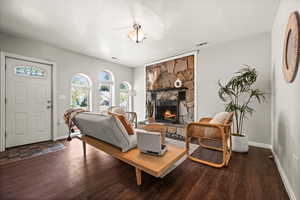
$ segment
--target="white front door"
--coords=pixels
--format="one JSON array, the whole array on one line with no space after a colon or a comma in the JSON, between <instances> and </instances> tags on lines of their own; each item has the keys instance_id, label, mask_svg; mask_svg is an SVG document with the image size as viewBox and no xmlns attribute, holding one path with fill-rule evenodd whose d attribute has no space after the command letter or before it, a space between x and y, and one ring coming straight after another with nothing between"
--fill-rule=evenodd
<instances>
[{"instance_id":1,"label":"white front door","mask_svg":"<svg viewBox=\"0 0 300 200\"><path fill-rule=\"evenodd\" d=\"M51 86L52 76L51 66L44 64L11 58L6 58L6 147L10 147L15 146L50 140L52 137L51 131L52 107Z\"/></svg>"}]
</instances>

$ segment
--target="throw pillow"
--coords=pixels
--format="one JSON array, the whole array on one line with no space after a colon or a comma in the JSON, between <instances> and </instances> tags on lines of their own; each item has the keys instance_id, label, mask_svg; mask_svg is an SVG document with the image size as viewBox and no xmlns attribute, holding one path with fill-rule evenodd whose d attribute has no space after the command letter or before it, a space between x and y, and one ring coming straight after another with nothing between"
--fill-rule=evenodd
<instances>
[{"instance_id":1,"label":"throw pillow","mask_svg":"<svg viewBox=\"0 0 300 200\"><path fill-rule=\"evenodd\" d=\"M229 121L230 116L231 118L231 113L227 112L221 112L217 114L213 117L213 119L208 123L215 124L224 124L228 121Z\"/></svg>"},{"instance_id":2,"label":"throw pillow","mask_svg":"<svg viewBox=\"0 0 300 200\"><path fill-rule=\"evenodd\" d=\"M134 130L131 124L129 124L131 123L127 121L124 115L116 114L117 113L108 112L109 115L111 115L116 118L119 119L126 130L128 134L128 135L132 135L134 134Z\"/></svg>"}]
</instances>

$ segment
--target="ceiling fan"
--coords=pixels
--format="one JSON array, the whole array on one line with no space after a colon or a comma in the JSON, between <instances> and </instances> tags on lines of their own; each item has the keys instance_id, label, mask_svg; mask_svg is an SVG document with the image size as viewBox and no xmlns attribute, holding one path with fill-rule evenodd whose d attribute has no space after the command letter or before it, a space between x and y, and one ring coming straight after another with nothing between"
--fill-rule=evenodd
<instances>
[{"instance_id":1,"label":"ceiling fan","mask_svg":"<svg viewBox=\"0 0 300 200\"><path fill-rule=\"evenodd\" d=\"M128 33L128 36L129 38L137 43L141 43L145 38L146 40L146 38L143 31L142 32L141 25L136 23L133 25L133 29Z\"/></svg>"},{"instance_id":2,"label":"ceiling fan","mask_svg":"<svg viewBox=\"0 0 300 200\"><path fill-rule=\"evenodd\" d=\"M123 30L130 31L126 33L128 37L129 38L136 43L140 43L146 39L147 38L153 39L154 40L158 40L162 38L164 33L164 25L160 17L155 13L150 8L145 6L139 1L131 1L128 7L129 17L129 19L124 21L132 21L127 24L127 25L120 27L114 28L114 30Z\"/></svg>"}]
</instances>

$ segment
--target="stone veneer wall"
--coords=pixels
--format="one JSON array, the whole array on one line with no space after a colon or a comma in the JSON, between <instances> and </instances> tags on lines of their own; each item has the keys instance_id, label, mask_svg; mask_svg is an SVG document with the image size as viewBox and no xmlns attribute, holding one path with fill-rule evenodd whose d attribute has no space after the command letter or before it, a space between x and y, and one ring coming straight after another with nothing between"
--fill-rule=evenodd
<instances>
[{"instance_id":1,"label":"stone veneer wall","mask_svg":"<svg viewBox=\"0 0 300 200\"><path fill-rule=\"evenodd\" d=\"M194 93L194 56L188 56L176 59L149 66L146 67L146 101L151 100L151 90L163 89L174 88L174 83L178 78L183 82L182 87L186 88L186 100L180 102L179 111L180 115L179 119L181 123L186 123L194 121L194 104L195 100ZM177 99L178 91L170 90L163 90L165 91L156 92L157 96L156 97L157 100L161 99L165 99L172 100ZM150 76L154 76L157 77L155 82L152 85Z\"/></svg>"}]
</instances>

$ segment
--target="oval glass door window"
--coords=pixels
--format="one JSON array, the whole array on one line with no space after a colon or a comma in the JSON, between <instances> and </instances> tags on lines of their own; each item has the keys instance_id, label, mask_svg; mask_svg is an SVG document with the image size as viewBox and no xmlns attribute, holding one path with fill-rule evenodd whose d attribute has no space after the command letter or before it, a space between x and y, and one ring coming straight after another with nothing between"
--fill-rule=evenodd
<instances>
[{"instance_id":1,"label":"oval glass door window","mask_svg":"<svg viewBox=\"0 0 300 200\"><path fill-rule=\"evenodd\" d=\"M15 70L15 75L20 76L30 77L37 78L45 78L46 76L46 72L42 69L36 67L28 66L16 66L14 72Z\"/></svg>"}]
</instances>

